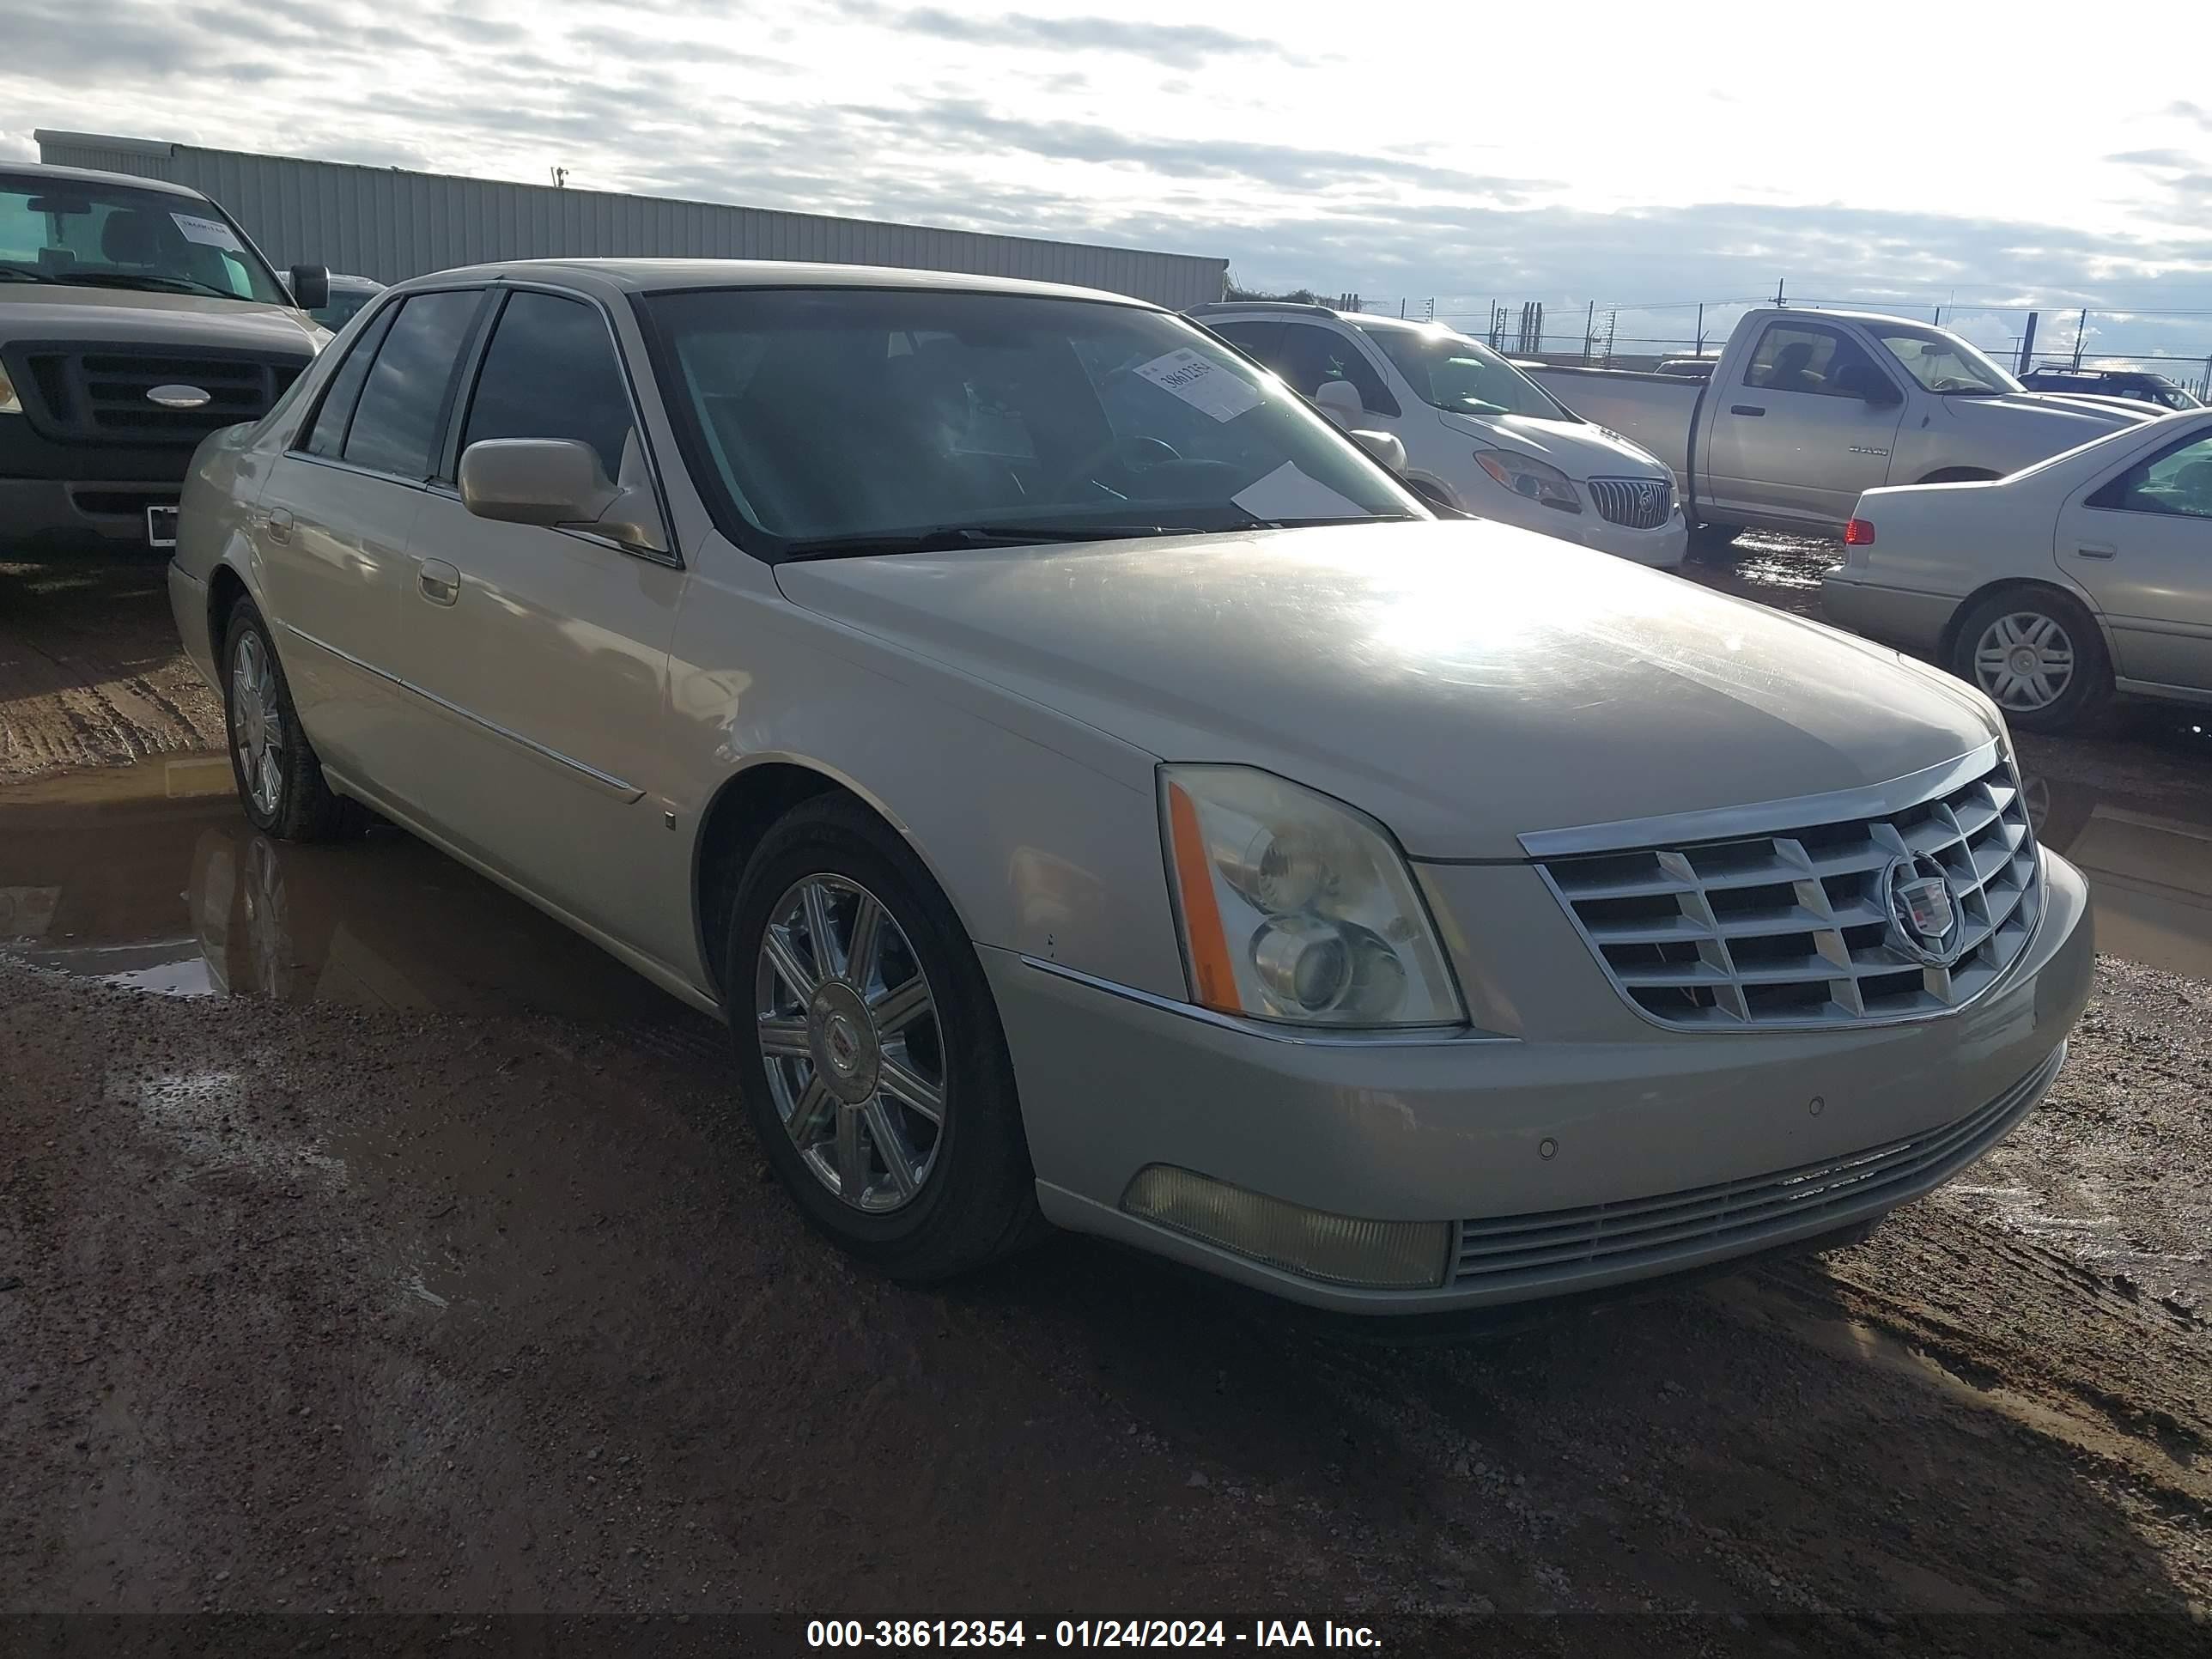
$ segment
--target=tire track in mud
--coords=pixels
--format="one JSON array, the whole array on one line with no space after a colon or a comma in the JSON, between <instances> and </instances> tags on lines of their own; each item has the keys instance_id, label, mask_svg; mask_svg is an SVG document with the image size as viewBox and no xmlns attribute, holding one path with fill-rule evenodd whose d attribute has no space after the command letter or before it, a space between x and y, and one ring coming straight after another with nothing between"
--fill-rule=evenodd
<instances>
[{"instance_id":1,"label":"tire track in mud","mask_svg":"<svg viewBox=\"0 0 2212 1659\"><path fill-rule=\"evenodd\" d=\"M23 776L51 769L125 763L151 755L216 747L221 733L221 704L183 653L167 603L162 565L148 556L93 553L0 559L0 776Z\"/></svg>"}]
</instances>

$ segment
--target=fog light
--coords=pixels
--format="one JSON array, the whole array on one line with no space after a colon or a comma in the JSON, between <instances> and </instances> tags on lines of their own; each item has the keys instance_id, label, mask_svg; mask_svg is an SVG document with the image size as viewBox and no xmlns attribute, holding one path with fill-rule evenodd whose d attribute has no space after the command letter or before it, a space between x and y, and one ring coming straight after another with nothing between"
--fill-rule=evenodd
<instances>
[{"instance_id":1,"label":"fog light","mask_svg":"<svg viewBox=\"0 0 2212 1659\"><path fill-rule=\"evenodd\" d=\"M1338 1216L1253 1193L1180 1168L1155 1164L1139 1171L1121 1201L1126 1212L1252 1259L1316 1280L1358 1288L1389 1289L1433 1288L1443 1284L1451 1233L1450 1223L1378 1221Z\"/></svg>"}]
</instances>

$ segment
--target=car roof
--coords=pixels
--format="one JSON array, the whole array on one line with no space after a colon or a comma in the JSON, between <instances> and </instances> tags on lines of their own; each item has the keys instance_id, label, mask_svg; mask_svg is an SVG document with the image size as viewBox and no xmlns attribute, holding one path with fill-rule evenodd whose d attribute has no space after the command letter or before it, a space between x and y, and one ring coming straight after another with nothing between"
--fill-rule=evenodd
<instances>
[{"instance_id":1,"label":"car roof","mask_svg":"<svg viewBox=\"0 0 2212 1659\"><path fill-rule=\"evenodd\" d=\"M27 181L48 181L131 187L204 203L210 199L197 191L173 182L137 175L40 163L0 163L0 182Z\"/></svg>"},{"instance_id":2,"label":"car roof","mask_svg":"<svg viewBox=\"0 0 2212 1659\"><path fill-rule=\"evenodd\" d=\"M610 258L526 259L484 264L442 271L407 283L443 285L473 280L589 277L634 292L659 292L722 288L830 288L931 289L947 292L979 292L1109 301L1151 311L1162 308L1128 295L1057 283L915 268L761 260Z\"/></svg>"},{"instance_id":3,"label":"car roof","mask_svg":"<svg viewBox=\"0 0 2212 1659\"><path fill-rule=\"evenodd\" d=\"M386 285L375 279L349 273L331 272L327 278L333 291L374 293L380 291Z\"/></svg>"}]
</instances>

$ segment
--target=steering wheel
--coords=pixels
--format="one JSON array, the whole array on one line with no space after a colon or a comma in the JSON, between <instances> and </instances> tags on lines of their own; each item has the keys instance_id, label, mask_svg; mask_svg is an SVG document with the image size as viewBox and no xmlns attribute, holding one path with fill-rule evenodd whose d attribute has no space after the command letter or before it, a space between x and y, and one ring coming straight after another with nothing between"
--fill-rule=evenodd
<instances>
[{"instance_id":1,"label":"steering wheel","mask_svg":"<svg viewBox=\"0 0 2212 1659\"><path fill-rule=\"evenodd\" d=\"M1048 497L1056 499L1089 482L1096 482L1092 475L1107 462L1115 462L1126 470L1137 471L1182 459L1178 451L1163 440L1149 436L1115 437L1088 452L1048 488Z\"/></svg>"}]
</instances>

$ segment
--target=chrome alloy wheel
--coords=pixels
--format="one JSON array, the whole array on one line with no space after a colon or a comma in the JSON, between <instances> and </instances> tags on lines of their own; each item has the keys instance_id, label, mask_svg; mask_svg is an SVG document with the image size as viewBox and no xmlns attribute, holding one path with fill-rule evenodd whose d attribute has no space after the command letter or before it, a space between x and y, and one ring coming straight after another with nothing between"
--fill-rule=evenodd
<instances>
[{"instance_id":1,"label":"chrome alloy wheel","mask_svg":"<svg viewBox=\"0 0 2212 1659\"><path fill-rule=\"evenodd\" d=\"M240 772L256 810L264 816L274 816L281 799L286 734L278 697L275 666L258 633L248 631L240 634L233 654L230 707L231 737Z\"/></svg>"},{"instance_id":2,"label":"chrome alloy wheel","mask_svg":"<svg viewBox=\"0 0 2212 1659\"><path fill-rule=\"evenodd\" d=\"M2052 617L2033 611L2003 615L1992 621L1976 644L1973 659L1976 678L1982 690L2008 712L2027 713L2046 708L2059 700L2073 680L2075 669L2075 646L2063 625Z\"/></svg>"},{"instance_id":3,"label":"chrome alloy wheel","mask_svg":"<svg viewBox=\"0 0 2212 1659\"><path fill-rule=\"evenodd\" d=\"M935 1170L945 1126L946 1091L943 1039L933 994L908 936L879 899L848 878L825 873L806 877L788 888L773 907L758 950L755 988L757 1030L775 1111L809 1170L843 1204L868 1213L893 1212L914 1200Z\"/></svg>"}]
</instances>

